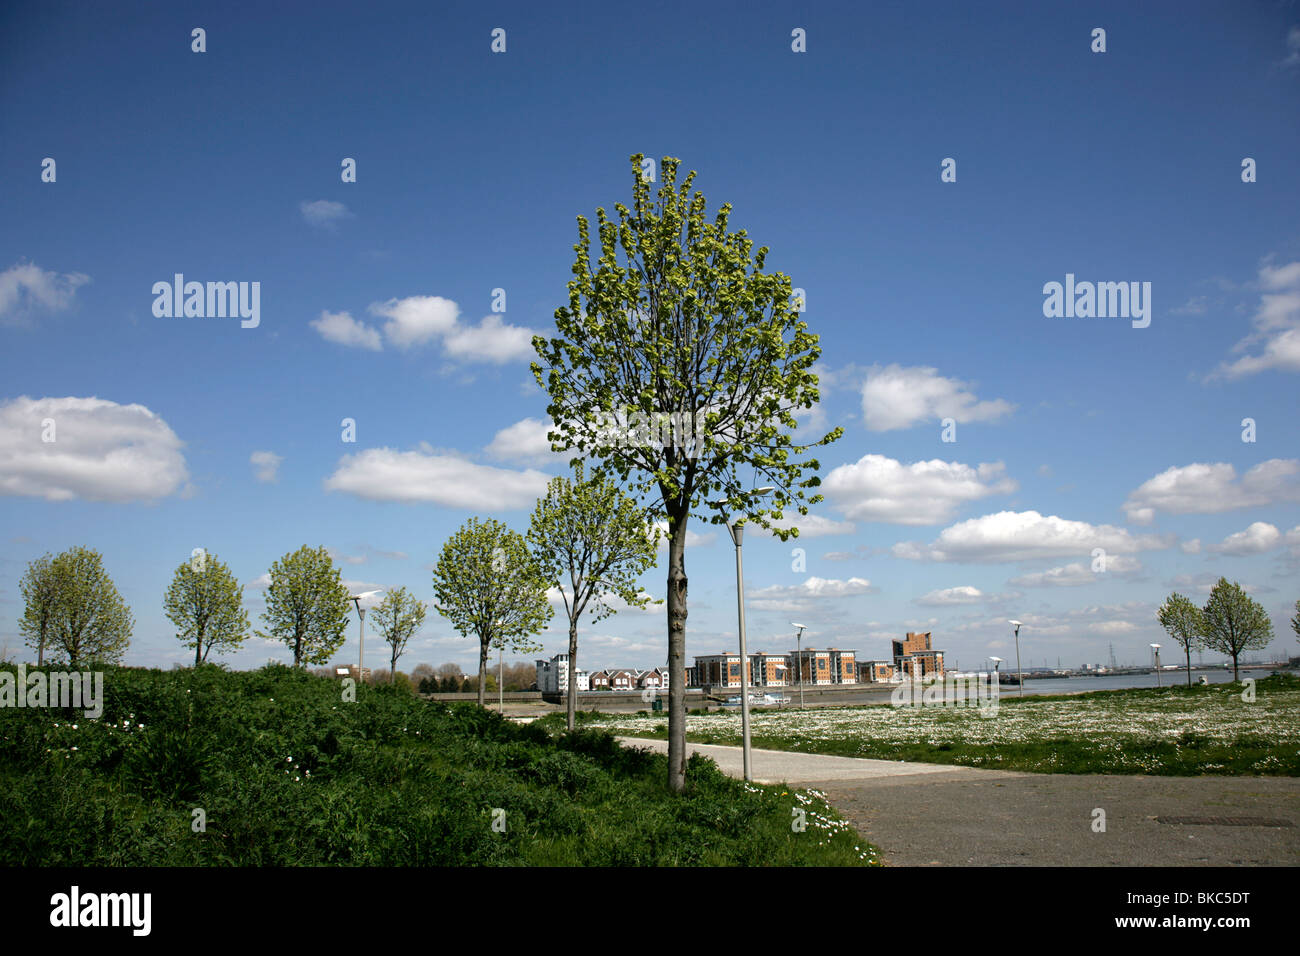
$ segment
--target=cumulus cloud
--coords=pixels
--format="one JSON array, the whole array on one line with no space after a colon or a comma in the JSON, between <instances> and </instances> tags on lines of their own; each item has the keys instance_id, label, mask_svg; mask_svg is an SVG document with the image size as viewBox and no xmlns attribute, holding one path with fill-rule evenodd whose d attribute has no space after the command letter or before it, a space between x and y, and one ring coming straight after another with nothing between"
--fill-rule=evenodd
<instances>
[{"instance_id":1,"label":"cumulus cloud","mask_svg":"<svg viewBox=\"0 0 1300 956\"><path fill-rule=\"evenodd\" d=\"M1232 353L1254 352L1230 362L1225 360L1206 378L1231 380L1269 370L1300 372L1300 260L1279 267L1267 262L1259 268L1258 285L1262 291L1260 301L1252 318L1253 332L1232 346Z\"/></svg>"},{"instance_id":2,"label":"cumulus cloud","mask_svg":"<svg viewBox=\"0 0 1300 956\"><path fill-rule=\"evenodd\" d=\"M181 491L189 476L181 450L183 443L161 417L140 404L123 405L93 397L31 398L24 396L0 404L0 493L59 501L76 499L119 502L153 500Z\"/></svg>"},{"instance_id":3,"label":"cumulus cloud","mask_svg":"<svg viewBox=\"0 0 1300 956\"><path fill-rule=\"evenodd\" d=\"M943 562L1006 563L1090 554L1094 548L1102 548L1112 555L1170 547L1171 539L1154 536L1133 536L1125 529L1108 525L1096 525L1041 514L1035 511L1017 512L1005 511L965 521L944 529L933 543L900 542L891 549L894 556L906 559Z\"/></svg>"},{"instance_id":4,"label":"cumulus cloud","mask_svg":"<svg viewBox=\"0 0 1300 956\"><path fill-rule=\"evenodd\" d=\"M344 456L324 483L325 490L348 493L367 500L412 503L433 503L447 507L489 511L531 507L542 494L551 476L533 469L518 471L477 464L455 454L440 454L424 450L401 451L384 447Z\"/></svg>"},{"instance_id":5,"label":"cumulus cloud","mask_svg":"<svg viewBox=\"0 0 1300 956\"><path fill-rule=\"evenodd\" d=\"M934 590L920 597L913 599L913 603L924 606L953 606L980 603L986 599L986 595L977 588L970 586L959 586L950 588Z\"/></svg>"},{"instance_id":6,"label":"cumulus cloud","mask_svg":"<svg viewBox=\"0 0 1300 956\"><path fill-rule=\"evenodd\" d=\"M931 525L950 520L962 505L991 495L1013 493L1019 485L1006 476L1003 463L985 463L974 466L935 459L906 465L885 456L868 454L855 463L838 466L828 474L823 484L825 494L848 518L861 520L910 525Z\"/></svg>"},{"instance_id":7,"label":"cumulus cloud","mask_svg":"<svg viewBox=\"0 0 1300 956\"><path fill-rule=\"evenodd\" d=\"M352 213L348 209L345 204L327 200L318 200L314 201L303 201L299 204L300 212L304 221L313 227L329 229L335 228L338 222L352 217Z\"/></svg>"},{"instance_id":8,"label":"cumulus cloud","mask_svg":"<svg viewBox=\"0 0 1300 956\"><path fill-rule=\"evenodd\" d=\"M1070 587L1091 585L1104 580L1107 575L1124 575L1133 573L1141 569L1141 563L1137 559L1121 555L1107 556L1104 572L1092 570L1092 565L1077 562L1039 572L1028 573L1012 579L1007 583L1015 586L1030 587Z\"/></svg>"},{"instance_id":9,"label":"cumulus cloud","mask_svg":"<svg viewBox=\"0 0 1300 956\"><path fill-rule=\"evenodd\" d=\"M382 349L380 335L378 331L355 319L347 311L335 313L322 310L321 317L308 323L325 339L341 345L377 351Z\"/></svg>"},{"instance_id":10,"label":"cumulus cloud","mask_svg":"<svg viewBox=\"0 0 1300 956\"><path fill-rule=\"evenodd\" d=\"M788 514L779 520L770 520L774 527L785 531L793 527L799 528L799 540L855 533L856 527L853 522L838 521L819 515L800 515L796 512L792 515ZM773 534L755 524L749 524L756 532Z\"/></svg>"},{"instance_id":11,"label":"cumulus cloud","mask_svg":"<svg viewBox=\"0 0 1300 956\"><path fill-rule=\"evenodd\" d=\"M1274 525L1264 522L1254 522L1244 530L1228 535L1220 544L1208 546L1208 551L1233 556L1244 556L1263 553L1272 550L1282 542L1282 533Z\"/></svg>"},{"instance_id":12,"label":"cumulus cloud","mask_svg":"<svg viewBox=\"0 0 1300 956\"><path fill-rule=\"evenodd\" d=\"M62 274L42 269L35 264L19 262L0 273L0 324L22 324L36 311L56 312L72 307L77 289L90 281L90 277L81 273Z\"/></svg>"},{"instance_id":13,"label":"cumulus cloud","mask_svg":"<svg viewBox=\"0 0 1300 956\"><path fill-rule=\"evenodd\" d=\"M446 354L455 359L490 362L498 364L532 357L535 353L531 343L536 331L529 328L505 324L500 315L492 314L483 318L478 327L458 326L445 337L443 344Z\"/></svg>"},{"instance_id":14,"label":"cumulus cloud","mask_svg":"<svg viewBox=\"0 0 1300 956\"><path fill-rule=\"evenodd\" d=\"M530 462L536 464L550 464L577 452L558 454L551 451L551 444L546 435L555 425L548 419L525 418L497 432L485 450L488 455L497 460Z\"/></svg>"},{"instance_id":15,"label":"cumulus cloud","mask_svg":"<svg viewBox=\"0 0 1300 956\"><path fill-rule=\"evenodd\" d=\"M284 457L269 451L254 451L250 457L250 462L254 468L255 477L260 482L276 482L278 478L278 469Z\"/></svg>"},{"instance_id":16,"label":"cumulus cloud","mask_svg":"<svg viewBox=\"0 0 1300 956\"><path fill-rule=\"evenodd\" d=\"M746 592L746 604L758 610L771 611L801 611L823 601L876 593L879 589L874 587L869 580L855 577L846 580L826 579L810 576L799 585L787 586L776 585Z\"/></svg>"},{"instance_id":17,"label":"cumulus cloud","mask_svg":"<svg viewBox=\"0 0 1300 956\"><path fill-rule=\"evenodd\" d=\"M343 345L380 351L383 341L401 350L438 343L449 359L460 362L484 362L500 364L531 357L533 353L531 342L536 330L507 324L499 314L487 315L476 326L460 322L460 309L455 301L438 296L411 296L373 303L367 308L370 314L383 321L382 331L353 318L348 312L325 313L309 324L325 338Z\"/></svg>"},{"instance_id":18,"label":"cumulus cloud","mask_svg":"<svg viewBox=\"0 0 1300 956\"><path fill-rule=\"evenodd\" d=\"M863 416L867 428L872 431L885 431L908 428L923 422L937 425L944 418L951 418L959 424L994 421L1010 413L1016 406L1001 399L980 401L967 383L941 376L933 367L906 367L893 364L885 367L872 366L861 389Z\"/></svg>"},{"instance_id":19,"label":"cumulus cloud","mask_svg":"<svg viewBox=\"0 0 1300 956\"><path fill-rule=\"evenodd\" d=\"M1195 463L1181 467L1172 467L1145 482L1131 493L1122 507L1130 521L1139 524L1150 524L1158 511L1174 514L1210 514L1251 507L1258 507L1300 501L1300 459L1271 459L1251 467L1238 481L1235 468L1230 463Z\"/></svg>"},{"instance_id":20,"label":"cumulus cloud","mask_svg":"<svg viewBox=\"0 0 1300 956\"><path fill-rule=\"evenodd\" d=\"M371 314L388 320L384 326L384 334L390 343L403 349L437 340L456 329L460 309L454 301L437 296L412 296L404 298L373 303L368 307Z\"/></svg>"},{"instance_id":21,"label":"cumulus cloud","mask_svg":"<svg viewBox=\"0 0 1300 956\"><path fill-rule=\"evenodd\" d=\"M691 529L688 524L686 531L686 546L688 550L694 547L708 546L713 544L717 536L715 531L697 532ZM659 553L666 553L669 545L668 527L666 519L654 523L659 532L658 549Z\"/></svg>"}]
</instances>

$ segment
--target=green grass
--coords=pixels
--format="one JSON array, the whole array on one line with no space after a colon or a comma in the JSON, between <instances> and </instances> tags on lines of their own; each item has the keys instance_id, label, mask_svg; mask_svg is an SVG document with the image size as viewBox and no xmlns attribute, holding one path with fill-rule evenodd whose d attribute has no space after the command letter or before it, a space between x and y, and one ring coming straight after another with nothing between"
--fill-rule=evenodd
<instances>
[{"instance_id":1,"label":"green grass","mask_svg":"<svg viewBox=\"0 0 1300 956\"><path fill-rule=\"evenodd\" d=\"M691 759L686 794L668 792L666 757L619 746L609 734L591 728L567 735L515 723L474 705L426 702L389 687L360 687L356 703L343 702L339 683L278 666L238 674L207 665L173 672L106 668L104 714L96 720L54 709L0 709L0 863L10 866L295 865L863 865L875 862L876 853L814 793L748 785L723 776L710 760ZM806 815L807 829L793 831L796 808ZM196 833L194 810L202 809L207 828Z\"/></svg>"},{"instance_id":2,"label":"green grass","mask_svg":"<svg viewBox=\"0 0 1300 956\"><path fill-rule=\"evenodd\" d=\"M1076 695L1019 697L1003 695L993 716L981 716L978 710L948 707L847 707L792 711L761 710L751 713L751 741L755 748L895 760L904 760L1047 773L1189 775L1300 775L1300 677L1277 673L1256 682L1254 702L1242 700L1243 684L1098 691ZM699 743L740 744L740 716L732 712L687 717L688 740ZM583 727L601 727L626 736L667 737L662 715L617 715L582 714Z\"/></svg>"}]
</instances>

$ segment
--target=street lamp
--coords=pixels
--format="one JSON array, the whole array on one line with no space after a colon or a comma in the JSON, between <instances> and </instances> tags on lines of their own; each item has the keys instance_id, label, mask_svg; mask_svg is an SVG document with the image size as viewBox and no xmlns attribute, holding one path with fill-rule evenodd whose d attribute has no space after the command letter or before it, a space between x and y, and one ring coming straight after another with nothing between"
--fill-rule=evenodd
<instances>
[{"instance_id":1,"label":"street lamp","mask_svg":"<svg viewBox=\"0 0 1300 956\"><path fill-rule=\"evenodd\" d=\"M742 556L743 525L739 522L733 523L728 521L727 526L734 543L736 552L736 561L741 693L743 755L744 779L752 783L749 712L749 696L748 663L744 610ZM764 496L776 490L769 485L749 492L753 496ZM721 512L728 503L728 499L721 499L707 503Z\"/></svg>"},{"instance_id":2,"label":"street lamp","mask_svg":"<svg viewBox=\"0 0 1300 956\"><path fill-rule=\"evenodd\" d=\"M1016 652L1017 660L1018 690L1019 696L1023 697L1023 675L1020 663L1020 656L1018 642L1018 635L1022 622L1015 620L1009 620L1009 623L1013 625L1015 629Z\"/></svg>"},{"instance_id":3,"label":"street lamp","mask_svg":"<svg viewBox=\"0 0 1300 956\"><path fill-rule=\"evenodd\" d=\"M806 630L806 626L792 621L791 625L797 627L798 631L796 636L797 640L797 654L796 675L798 680L800 693L800 710L804 709L803 682L802 662L801 649L801 639L803 631Z\"/></svg>"},{"instance_id":4,"label":"street lamp","mask_svg":"<svg viewBox=\"0 0 1300 956\"><path fill-rule=\"evenodd\" d=\"M360 634L358 676L358 682L364 682L364 619L366 608L361 607L361 600L369 600L378 595L384 593L383 589L377 589L350 596L350 600L354 601L360 620Z\"/></svg>"},{"instance_id":5,"label":"street lamp","mask_svg":"<svg viewBox=\"0 0 1300 956\"><path fill-rule=\"evenodd\" d=\"M1159 643L1151 643L1149 646L1154 650L1155 664L1158 688L1161 686L1160 664L1159 657L1159 650L1161 646Z\"/></svg>"}]
</instances>

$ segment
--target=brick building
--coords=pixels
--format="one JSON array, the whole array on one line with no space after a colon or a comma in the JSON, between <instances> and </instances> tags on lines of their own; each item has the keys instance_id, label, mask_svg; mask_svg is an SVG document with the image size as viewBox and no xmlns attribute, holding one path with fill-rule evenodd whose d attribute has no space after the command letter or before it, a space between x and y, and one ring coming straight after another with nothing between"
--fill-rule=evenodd
<instances>
[{"instance_id":1,"label":"brick building","mask_svg":"<svg viewBox=\"0 0 1300 956\"><path fill-rule=\"evenodd\" d=\"M931 677L942 679L944 671L944 652L931 648L931 632L915 633L909 631L903 641L896 640L892 641L895 670L900 677L912 679Z\"/></svg>"}]
</instances>

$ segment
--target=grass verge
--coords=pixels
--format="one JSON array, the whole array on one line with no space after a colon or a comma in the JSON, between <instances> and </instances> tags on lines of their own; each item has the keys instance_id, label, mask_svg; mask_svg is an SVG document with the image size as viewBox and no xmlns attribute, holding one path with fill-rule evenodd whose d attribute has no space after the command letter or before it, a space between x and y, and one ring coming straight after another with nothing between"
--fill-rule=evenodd
<instances>
[{"instance_id":1,"label":"grass verge","mask_svg":"<svg viewBox=\"0 0 1300 956\"><path fill-rule=\"evenodd\" d=\"M589 866L870 865L877 854L814 793L746 785L722 775L710 760L691 759L686 794L668 793L666 757L624 747L596 728L554 736L541 727L517 724L472 704L425 703L392 687L358 687L356 702L343 702L340 683L279 666L237 673L208 665L173 672L105 667L103 714L97 719L60 709L0 707L0 864L10 866L585 865ZM801 832L791 824L802 816L808 824Z\"/></svg>"}]
</instances>

